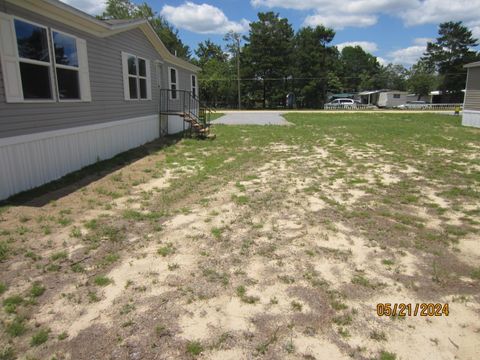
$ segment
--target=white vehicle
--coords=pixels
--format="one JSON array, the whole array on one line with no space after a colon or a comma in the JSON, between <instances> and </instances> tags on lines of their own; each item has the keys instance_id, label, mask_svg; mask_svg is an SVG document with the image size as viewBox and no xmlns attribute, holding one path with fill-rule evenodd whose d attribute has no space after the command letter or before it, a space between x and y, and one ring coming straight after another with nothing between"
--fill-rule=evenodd
<instances>
[{"instance_id":1,"label":"white vehicle","mask_svg":"<svg viewBox=\"0 0 480 360\"><path fill-rule=\"evenodd\" d=\"M361 105L359 101L347 98L338 98L340 99L336 99L326 104L327 106L332 107L356 107L357 105Z\"/></svg>"},{"instance_id":2,"label":"white vehicle","mask_svg":"<svg viewBox=\"0 0 480 360\"><path fill-rule=\"evenodd\" d=\"M428 107L429 103L425 101L407 101L407 103L397 106L396 108L401 109L424 109Z\"/></svg>"}]
</instances>

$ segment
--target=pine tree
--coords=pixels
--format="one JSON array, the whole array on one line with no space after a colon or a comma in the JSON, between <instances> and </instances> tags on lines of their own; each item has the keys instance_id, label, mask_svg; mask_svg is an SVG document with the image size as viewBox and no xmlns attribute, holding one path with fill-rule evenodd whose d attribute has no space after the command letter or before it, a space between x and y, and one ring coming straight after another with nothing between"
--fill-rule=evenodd
<instances>
[{"instance_id":1,"label":"pine tree","mask_svg":"<svg viewBox=\"0 0 480 360\"><path fill-rule=\"evenodd\" d=\"M449 92L452 96L451 101L461 101L462 95L461 90L465 89L466 75L467 71L462 66L468 63L480 60L480 54L473 50L472 48L478 45L478 40L474 38L471 31L460 22L446 22L440 24L437 38L435 42L429 42L425 53L421 60L429 69L437 72L443 79L440 85L440 89L444 92Z\"/></svg>"},{"instance_id":2,"label":"pine tree","mask_svg":"<svg viewBox=\"0 0 480 360\"><path fill-rule=\"evenodd\" d=\"M251 76L262 80L262 87L261 85L263 107L265 108L268 102L270 106L275 105L284 100L285 94L285 90L276 85L279 78L286 78L293 70L292 54L294 33L293 28L286 18L280 18L278 13L268 12L264 13L258 13L258 20L250 24L249 36L244 39L250 43L244 49L244 58L249 60L249 68L252 72Z\"/></svg>"}]
</instances>

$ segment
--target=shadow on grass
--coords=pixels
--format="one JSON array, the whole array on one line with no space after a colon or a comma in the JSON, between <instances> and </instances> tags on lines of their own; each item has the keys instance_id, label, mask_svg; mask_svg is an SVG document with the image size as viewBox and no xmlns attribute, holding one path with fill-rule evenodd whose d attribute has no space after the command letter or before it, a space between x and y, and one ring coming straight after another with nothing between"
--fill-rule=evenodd
<instances>
[{"instance_id":1,"label":"shadow on grass","mask_svg":"<svg viewBox=\"0 0 480 360\"><path fill-rule=\"evenodd\" d=\"M114 172L166 147L174 145L182 139L182 135L173 135L162 139L158 139L138 147L119 154L110 159L99 161L74 172L68 174L59 179L50 182L40 186L14 195L7 199L0 202L0 207L7 206L16 206L20 205L27 206L40 207L44 205L68 195Z\"/></svg>"}]
</instances>

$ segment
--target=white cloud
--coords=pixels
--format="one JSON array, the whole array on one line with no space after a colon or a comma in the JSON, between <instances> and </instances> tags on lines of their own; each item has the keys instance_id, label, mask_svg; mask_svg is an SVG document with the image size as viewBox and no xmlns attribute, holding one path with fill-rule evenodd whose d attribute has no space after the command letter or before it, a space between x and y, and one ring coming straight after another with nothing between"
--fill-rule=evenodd
<instances>
[{"instance_id":1,"label":"white cloud","mask_svg":"<svg viewBox=\"0 0 480 360\"><path fill-rule=\"evenodd\" d=\"M377 55L376 59L377 57L377 61L381 64L379 65L385 66L389 64L389 61L388 61L382 57L378 57Z\"/></svg>"},{"instance_id":2,"label":"white cloud","mask_svg":"<svg viewBox=\"0 0 480 360\"><path fill-rule=\"evenodd\" d=\"M427 43L435 41L435 39L433 38L415 38L413 41L413 42L415 45L426 46Z\"/></svg>"},{"instance_id":3,"label":"white cloud","mask_svg":"<svg viewBox=\"0 0 480 360\"><path fill-rule=\"evenodd\" d=\"M229 20L222 10L214 6L205 3L203 4L196 4L192 2L185 2L184 4L177 7L166 5L161 9L161 15L178 28L182 28L196 33L205 34L224 34L232 30L241 33L247 31L249 23L247 20L243 19L239 22Z\"/></svg>"},{"instance_id":4,"label":"white cloud","mask_svg":"<svg viewBox=\"0 0 480 360\"><path fill-rule=\"evenodd\" d=\"M308 26L314 27L318 25L322 25L336 29L340 30L346 27L367 27L376 24L377 20L377 16L359 14L361 15L351 15L321 14L314 14L316 15L311 15L306 18L303 25Z\"/></svg>"},{"instance_id":5,"label":"white cloud","mask_svg":"<svg viewBox=\"0 0 480 360\"><path fill-rule=\"evenodd\" d=\"M446 21L462 21L474 31L475 36L480 36L480 0L375 0L351 0L339 4L338 0L310 0L306 1L296 0L250 0L251 4L256 7L281 8L313 11L305 19L304 25L315 26L321 24L340 29L347 27L364 27L374 25L380 15L385 14L401 18L406 26L411 26L425 24L436 24Z\"/></svg>"},{"instance_id":6,"label":"white cloud","mask_svg":"<svg viewBox=\"0 0 480 360\"><path fill-rule=\"evenodd\" d=\"M479 39L480 39L480 24L476 26L472 26L471 29L472 33L474 37L474 38Z\"/></svg>"},{"instance_id":7,"label":"white cloud","mask_svg":"<svg viewBox=\"0 0 480 360\"><path fill-rule=\"evenodd\" d=\"M363 41L355 41L351 42L346 42L338 44L336 46L339 50L340 51L345 47L350 46L354 47L356 46L360 46L364 51L372 53L378 50L378 46L377 44L373 42Z\"/></svg>"},{"instance_id":8,"label":"white cloud","mask_svg":"<svg viewBox=\"0 0 480 360\"><path fill-rule=\"evenodd\" d=\"M337 14L348 13L364 13L379 12L405 9L405 6L417 4L418 0L379 0L375 1L367 0L351 0L347 2L343 2L339 7L339 2L335 0L311 0L307 1L289 0L250 0L253 7L262 7L275 8L273 7L302 10L316 10L321 9L322 12L336 10Z\"/></svg>"},{"instance_id":9,"label":"white cloud","mask_svg":"<svg viewBox=\"0 0 480 360\"><path fill-rule=\"evenodd\" d=\"M93 0L60 0L63 2L74 7L87 13L93 15L98 15L102 13L105 9L106 6L105 1Z\"/></svg>"},{"instance_id":10,"label":"white cloud","mask_svg":"<svg viewBox=\"0 0 480 360\"><path fill-rule=\"evenodd\" d=\"M423 54L426 49L426 44L424 45L415 45L390 52L388 55L389 61L395 64L410 65L415 64Z\"/></svg>"},{"instance_id":11,"label":"white cloud","mask_svg":"<svg viewBox=\"0 0 480 360\"><path fill-rule=\"evenodd\" d=\"M463 21L467 23L472 22L478 23L480 15L480 0L426 0L422 1L416 1L415 5L406 8L400 14L406 25L416 25L434 23L438 23L446 21Z\"/></svg>"},{"instance_id":12,"label":"white cloud","mask_svg":"<svg viewBox=\"0 0 480 360\"><path fill-rule=\"evenodd\" d=\"M436 39L423 37L421 38L416 38L412 40L413 45L411 46L393 51L387 54L387 57L391 63L405 65L409 66L415 64L423 55L426 50L427 43L435 40Z\"/></svg>"}]
</instances>

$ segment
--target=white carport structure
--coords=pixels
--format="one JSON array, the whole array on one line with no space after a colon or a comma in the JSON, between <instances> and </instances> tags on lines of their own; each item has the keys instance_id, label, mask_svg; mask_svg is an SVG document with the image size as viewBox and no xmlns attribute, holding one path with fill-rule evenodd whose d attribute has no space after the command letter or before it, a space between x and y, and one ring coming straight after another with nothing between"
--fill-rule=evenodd
<instances>
[{"instance_id":1,"label":"white carport structure","mask_svg":"<svg viewBox=\"0 0 480 360\"><path fill-rule=\"evenodd\" d=\"M385 90L375 90L371 91L364 91L357 94L360 96L361 102L362 104L375 105L377 105L376 104L378 100L378 94Z\"/></svg>"}]
</instances>

